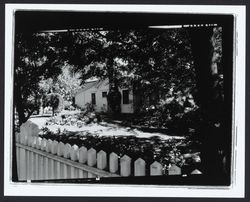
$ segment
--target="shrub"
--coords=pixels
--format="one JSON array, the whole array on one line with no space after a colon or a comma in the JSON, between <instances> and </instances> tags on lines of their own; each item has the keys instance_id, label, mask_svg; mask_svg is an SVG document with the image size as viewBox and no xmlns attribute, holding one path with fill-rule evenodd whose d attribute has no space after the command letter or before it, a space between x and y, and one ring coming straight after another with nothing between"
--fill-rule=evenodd
<instances>
[{"instance_id":1,"label":"shrub","mask_svg":"<svg viewBox=\"0 0 250 202\"><path fill-rule=\"evenodd\" d=\"M64 109L67 110L71 110L72 103L69 101L64 101Z\"/></svg>"},{"instance_id":2,"label":"shrub","mask_svg":"<svg viewBox=\"0 0 250 202\"><path fill-rule=\"evenodd\" d=\"M190 94L186 96L169 97L165 99L161 99L157 104L148 106L144 106L143 111L143 118L139 121L138 121L140 125L142 125L150 127L154 127L167 128L172 130L180 135L186 133L190 127L195 127L199 123L200 119L199 112L198 108L194 102L193 98Z\"/></svg>"},{"instance_id":3,"label":"shrub","mask_svg":"<svg viewBox=\"0 0 250 202\"><path fill-rule=\"evenodd\" d=\"M86 112L93 112L95 108L94 109L94 105L90 103L87 103L85 104L86 108L85 107Z\"/></svg>"},{"instance_id":4,"label":"shrub","mask_svg":"<svg viewBox=\"0 0 250 202\"><path fill-rule=\"evenodd\" d=\"M58 130L55 134L46 128L45 127L40 135L43 138L59 141L72 145L77 144L79 147L84 146L88 149L93 148L97 151L103 150L109 154L112 152L116 153L120 157L126 154L131 157L133 161L139 158L144 159L147 163L149 165L155 161L159 162L163 165L165 170L171 164L175 164L180 167L185 166L192 166L198 162L191 158L194 154L199 157L199 153L196 152L200 150L200 143L191 141L189 138L181 139L173 139L163 140L158 137L144 138L138 138L132 135L130 136L99 136L95 134L91 134L85 131L81 132L71 132L66 130L62 131ZM148 165L147 169L150 167Z\"/></svg>"}]
</instances>

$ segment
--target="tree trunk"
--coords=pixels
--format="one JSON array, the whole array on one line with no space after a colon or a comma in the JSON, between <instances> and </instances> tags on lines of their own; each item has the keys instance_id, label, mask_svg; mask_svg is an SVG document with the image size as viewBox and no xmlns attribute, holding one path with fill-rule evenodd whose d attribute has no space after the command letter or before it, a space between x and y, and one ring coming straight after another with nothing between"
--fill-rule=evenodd
<instances>
[{"instance_id":1,"label":"tree trunk","mask_svg":"<svg viewBox=\"0 0 250 202\"><path fill-rule=\"evenodd\" d=\"M121 111L121 92L120 94L117 84L111 83L110 83L109 92L107 96L108 104L108 105L110 109L112 114L115 116L119 115Z\"/></svg>"},{"instance_id":2,"label":"tree trunk","mask_svg":"<svg viewBox=\"0 0 250 202\"><path fill-rule=\"evenodd\" d=\"M17 165L16 147L16 137L14 128L13 128L12 139L13 143L12 141L12 180L13 182L17 182L18 180ZM13 118L13 125L14 127L15 122L14 124L15 120ZM15 117L15 110L13 113L13 117Z\"/></svg>"},{"instance_id":3,"label":"tree trunk","mask_svg":"<svg viewBox=\"0 0 250 202\"><path fill-rule=\"evenodd\" d=\"M121 93L119 92L118 83L116 76L113 62L113 58L109 59L108 59L107 63L108 69L107 68L108 73L109 85L109 92L107 96L108 105L109 109L111 112L113 116L119 116L119 115L121 111Z\"/></svg>"},{"instance_id":4,"label":"tree trunk","mask_svg":"<svg viewBox=\"0 0 250 202\"><path fill-rule=\"evenodd\" d=\"M27 121L26 120L26 119L23 105L21 93L19 88L16 88L15 93L15 97L14 104L15 104L18 115L19 122L19 126L23 125L21 124Z\"/></svg>"},{"instance_id":5,"label":"tree trunk","mask_svg":"<svg viewBox=\"0 0 250 202\"><path fill-rule=\"evenodd\" d=\"M190 30L191 37L191 41L192 49L194 57L194 64L196 72L197 86L198 91L195 97L196 102L200 107L201 114L202 118L202 122L200 128L200 132L202 144L202 156L203 171L207 174L211 175L216 174L223 173L222 162L218 153L221 147L225 142L223 133L224 133L222 125L224 114L223 104L222 100L218 100L218 97L216 92L217 82L217 73L218 73L216 64L213 63L214 51L213 47L211 43L211 39L213 34L213 28L210 27L206 28L197 28ZM218 128L216 124L221 124Z\"/></svg>"},{"instance_id":6,"label":"tree trunk","mask_svg":"<svg viewBox=\"0 0 250 202\"><path fill-rule=\"evenodd\" d=\"M14 84L14 105L18 114L19 124L18 122L19 127L18 125L19 128L23 122L24 122L25 118L24 110L22 104L21 94L20 89L17 84ZM12 142L13 140L12 145L12 180L13 182L17 182L18 180L17 165L16 148L16 144L15 127L15 119L13 119L13 125ZM13 117L15 117L15 109L13 112Z\"/></svg>"}]
</instances>

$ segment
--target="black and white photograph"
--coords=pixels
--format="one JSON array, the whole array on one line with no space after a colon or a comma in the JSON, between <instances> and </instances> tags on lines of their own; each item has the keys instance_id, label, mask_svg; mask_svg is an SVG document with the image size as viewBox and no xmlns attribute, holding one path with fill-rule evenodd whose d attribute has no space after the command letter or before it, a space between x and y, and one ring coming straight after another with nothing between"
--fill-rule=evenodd
<instances>
[{"instance_id":1,"label":"black and white photograph","mask_svg":"<svg viewBox=\"0 0 250 202\"><path fill-rule=\"evenodd\" d=\"M9 138L5 139L8 148L5 156L7 160L5 180L16 186L34 186L33 188L48 186L48 190L69 185L78 187L85 186L113 186L120 188L140 188L149 186L164 188L182 188L191 188L199 192L207 188L218 188L218 196L223 195L242 180L242 170L238 168L245 164L239 145L244 150L244 121L238 121L243 118L244 102L244 91L239 90L239 85L244 75L244 61L239 61L238 57L244 58L244 49L240 49L239 43L244 44L237 37L245 35L238 32L236 22L240 16L233 13L204 12L207 6L203 6L203 12L171 12L169 7L165 12L139 10L139 6L134 9L125 11L99 6L103 9L84 8L80 9L67 9L67 5L60 10L57 6L39 9L31 7L26 9L8 5L13 10L9 14L12 18L12 24L7 25L11 31L8 49L9 55L8 63L9 84L4 87L10 90L7 97L9 117L5 126L9 127ZM232 195L237 196L234 191Z\"/></svg>"}]
</instances>

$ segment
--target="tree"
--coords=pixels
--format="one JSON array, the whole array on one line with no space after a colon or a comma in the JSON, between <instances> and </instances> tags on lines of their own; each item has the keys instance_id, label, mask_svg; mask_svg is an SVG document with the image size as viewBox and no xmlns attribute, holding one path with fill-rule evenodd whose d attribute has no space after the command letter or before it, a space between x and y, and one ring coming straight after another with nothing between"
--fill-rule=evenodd
<instances>
[{"instance_id":1,"label":"tree","mask_svg":"<svg viewBox=\"0 0 250 202\"><path fill-rule=\"evenodd\" d=\"M225 121L226 120L223 84L223 66L221 65L222 51L222 31L221 27L217 27L213 28L209 27L207 28L202 28L194 30L190 30L192 44L192 48L194 55L194 62L196 74L197 92L195 96L196 103L200 106L200 113L202 118L202 122L199 125L200 138L203 144L203 149L202 153L204 170L209 174L212 174L220 172L226 174L223 170L223 162L222 157L217 153L225 153L229 154L231 143L227 141L227 135ZM230 171L230 164L226 169Z\"/></svg>"},{"instance_id":2,"label":"tree","mask_svg":"<svg viewBox=\"0 0 250 202\"><path fill-rule=\"evenodd\" d=\"M120 58L119 54L123 52L120 50L124 49L120 41L116 40L119 35L116 35L120 32L114 31L88 31L84 32L69 32L64 40L68 42L68 62L73 65L77 67L76 70L81 72L83 81L91 77L97 77L101 79L109 79L109 88L108 103L112 112L115 113L119 113L120 109L120 102L119 100L121 96L118 90L119 84L119 80L118 76L120 68L116 65L116 60Z\"/></svg>"},{"instance_id":3,"label":"tree","mask_svg":"<svg viewBox=\"0 0 250 202\"><path fill-rule=\"evenodd\" d=\"M183 97L187 97L195 91L195 72L193 66L193 61L190 40L187 30L183 29L174 29L172 30L136 30L134 34L136 35L136 49L131 49L129 59L130 66L134 67L132 79L134 86L134 91L142 97L136 105L141 106L145 103L145 98L149 98L147 105L157 105L162 100L171 99L177 100Z\"/></svg>"},{"instance_id":4,"label":"tree","mask_svg":"<svg viewBox=\"0 0 250 202\"><path fill-rule=\"evenodd\" d=\"M62 72L57 77L49 78L45 80L41 80L39 83L39 87L41 91L42 91L44 95L49 93L52 92L57 93L62 96L63 100L64 100L64 104L68 105L73 102L73 98L76 93L80 88L81 81L79 78L79 74L73 72L73 67L67 64L66 64L62 66Z\"/></svg>"},{"instance_id":5,"label":"tree","mask_svg":"<svg viewBox=\"0 0 250 202\"><path fill-rule=\"evenodd\" d=\"M42 93L39 88L38 84L40 80L55 76L59 74L61 70L59 65L61 62L59 55L59 53L64 51L59 51L60 47L56 49L58 39L56 34L46 33L16 33L15 38L14 61L14 104L15 110L18 115L18 122L19 126L26 122L35 110L38 110L40 105L39 101L42 97ZM12 180L17 181L18 179L17 174L16 157L17 156L13 155L12 164ZM15 134L13 137L13 154L17 153L16 152L15 141Z\"/></svg>"},{"instance_id":6,"label":"tree","mask_svg":"<svg viewBox=\"0 0 250 202\"><path fill-rule=\"evenodd\" d=\"M39 89L39 82L44 79L51 77L57 76L61 70L60 66L61 62L59 55L59 49L56 49L56 35L49 33L17 33L15 39L14 69L14 103L16 110L18 114L19 121L19 125L27 121L30 116L40 105L39 101L42 96L42 92Z\"/></svg>"},{"instance_id":7,"label":"tree","mask_svg":"<svg viewBox=\"0 0 250 202\"><path fill-rule=\"evenodd\" d=\"M132 90L137 94L141 93L142 97L149 97L153 94L159 92L166 95L171 87L177 92L181 91L184 96L192 91L195 88L193 62L191 52L191 48L187 31L184 29L165 30L149 29L139 29L137 30L116 30L73 32L66 33L66 37L68 42L68 62L77 67L76 70L81 72L83 81L88 78L93 76L109 80L110 88L109 92L112 93L107 98L115 98L107 100L114 112L120 105L118 87L126 86L127 87L133 86ZM136 104L141 107L143 102L141 101ZM160 97L156 97L155 104L159 101Z\"/></svg>"}]
</instances>

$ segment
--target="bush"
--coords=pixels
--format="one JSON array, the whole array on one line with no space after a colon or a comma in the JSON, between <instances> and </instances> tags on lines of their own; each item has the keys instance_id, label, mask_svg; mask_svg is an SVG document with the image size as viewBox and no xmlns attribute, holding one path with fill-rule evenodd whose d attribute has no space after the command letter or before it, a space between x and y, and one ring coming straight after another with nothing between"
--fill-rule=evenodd
<instances>
[{"instance_id":1,"label":"bush","mask_svg":"<svg viewBox=\"0 0 250 202\"><path fill-rule=\"evenodd\" d=\"M90 103L86 103L85 106L86 107L85 110L87 112L93 112L95 109L94 105Z\"/></svg>"},{"instance_id":2,"label":"bush","mask_svg":"<svg viewBox=\"0 0 250 202\"><path fill-rule=\"evenodd\" d=\"M64 109L67 110L71 110L72 108L71 109L72 103L69 101L64 101Z\"/></svg>"},{"instance_id":3,"label":"bush","mask_svg":"<svg viewBox=\"0 0 250 202\"><path fill-rule=\"evenodd\" d=\"M157 105L144 106L143 111L143 115L140 121L136 120L139 124L150 127L167 128L172 130L179 135L186 133L190 127L195 127L199 123L200 117L198 108L195 104L191 95L187 96L183 96L166 98L165 100L160 100Z\"/></svg>"},{"instance_id":4,"label":"bush","mask_svg":"<svg viewBox=\"0 0 250 202\"><path fill-rule=\"evenodd\" d=\"M86 133L86 131L80 132L70 132L65 130L63 131L58 130L58 132L54 133L50 131L44 127L43 132L40 136L44 138L63 142L64 144L68 143L72 145L76 144L79 148L84 145L87 149L94 148L97 152L103 150L109 154L113 152L121 157L126 154L131 157L133 161L139 158L144 159L147 163L147 170L149 169L149 165L155 161L161 162L165 170L171 164L175 164L180 167L185 166L192 166L197 163L197 160L191 158L194 154L199 157L199 154L197 154L200 150L200 143L191 141L189 138L181 139L173 139L163 140L158 137L144 138L138 138L135 136L99 136L95 134Z\"/></svg>"},{"instance_id":5,"label":"bush","mask_svg":"<svg viewBox=\"0 0 250 202\"><path fill-rule=\"evenodd\" d=\"M54 117L52 117L46 121L46 125L61 125L76 126L79 128L83 127L85 125L93 123L97 123L101 121L101 118L99 114L98 113L90 112L80 112L82 113L74 114L64 114L59 117L60 116Z\"/></svg>"}]
</instances>

